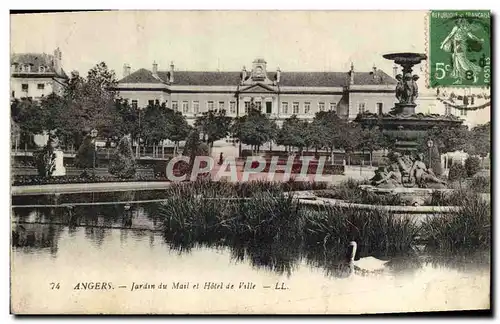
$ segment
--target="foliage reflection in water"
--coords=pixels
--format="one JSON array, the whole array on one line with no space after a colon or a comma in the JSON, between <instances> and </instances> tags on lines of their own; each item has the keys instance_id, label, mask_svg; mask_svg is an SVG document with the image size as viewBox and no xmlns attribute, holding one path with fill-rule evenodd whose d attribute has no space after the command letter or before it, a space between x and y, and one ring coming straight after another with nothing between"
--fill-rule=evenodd
<instances>
[{"instance_id":1,"label":"foliage reflection in water","mask_svg":"<svg viewBox=\"0 0 500 324\"><path fill-rule=\"evenodd\" d=\"M12 245L16 251L24 253L47 253L56 258L61 238L72 235L78 231L84 230L85 239L93 242L96 248L100 248L112 231L120 231L120 238L126 241L146 236L161 235L171 250L188 255L194 249L205 247L216 250L226 251L235 262L250 264L253 268L270 270L276 273L291 276L301 263L313 268L322 269L327 277L343 278L349 275L345 267L347 253L346 246L334 244L309 244L285 237L284 239L259 240L259 235L252 238L243 236L206 237L202 240L186 240L175 236L176 232L166 231L164 225L165 218L159 212L164 206L157 203L131 204L128 209L124 204L97 206L75 206L71 208L14 208ZM361 245L357 256L374 255L382 259L391 259L387 266L388 271L395 273L416 271L425 264L464 271L471 271L489 265L489 252L466 251L462 254L447 255L442 253L424 254L412 250L404 253L389 249L375 253L367 245Z\"/></svg>"}]
</instances>

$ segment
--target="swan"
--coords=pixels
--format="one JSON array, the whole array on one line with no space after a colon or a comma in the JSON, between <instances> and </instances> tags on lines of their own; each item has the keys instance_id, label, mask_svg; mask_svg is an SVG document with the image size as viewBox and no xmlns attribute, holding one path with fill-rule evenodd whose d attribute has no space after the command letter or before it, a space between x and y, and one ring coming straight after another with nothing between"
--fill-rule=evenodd
<instances>
[{"instance_id":1,"label":"swan","mask_svg":"<svg viewBox=\"0 0 500 324\"><path fill-rule=\"evenodd\" d=\"M349 243L349 247L351 248L350 263L362 270L373 272L383 270L385 266L389 261L384 261L370 256L368 257L360 258L359 260L355 260L355 257L357 249L357 244L354 240Z\"/></svg>"}]
</instances>

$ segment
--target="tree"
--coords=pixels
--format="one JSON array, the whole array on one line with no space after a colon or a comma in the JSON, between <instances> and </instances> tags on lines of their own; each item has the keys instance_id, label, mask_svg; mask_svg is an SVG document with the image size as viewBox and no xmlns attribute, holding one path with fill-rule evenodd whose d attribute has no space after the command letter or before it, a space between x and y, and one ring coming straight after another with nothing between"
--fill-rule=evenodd
<instances>
[{"instance_id":1,"label":"tree","mask_svg":"<svg viewBox=\"0 0 500 324\"><path fill-rule=\"evenodd\" d=\"M196 156L208 156L210 149L207 144L201 142L200 138L200 134L196 128L193 128L190 132L186 140L183 153L184 156L189 156L189 164L186 171L187 174L191 174Z\"/></svg>"},{"instance_id":2,"label":"tree","mask_svg":"<svg viewBox=\"0 0 500 324\"><path fill-rule=\"evenodd\" d=\"M435 143L434 144L438 146L439 151L444 152L451 152L463 150L466 148L467 140L468 142L469 132L466 126L461 127L448 127L434 128L428 131L428 136L420 139L425 141L421 143L424 147L428 138L432 138Z\"/></svg>"},{"instance_id":3,"label":"tree","mask_svg":"<svg viewBox=\"0 0 500 324\"><path fill-rule=\"evenodd\" d=\"M314 147L316 155L318 150L328 146L328 142L326 136L325 136L328 132L326 125L319 120L315 118L311 123L306 122L304 125L306 147Z\"/></svg>"},{"instance_id":4,"label":"tree","mask_svg":"<svg viewBox=\"0 0 500 324\"><path fill-rule=\"evenodd\" d=\"M168 112L167 123L166 128L167 138L175 143L174 150L174 154L177 154L179 143L179 141L185 140L189 134L191 130L191 128L188 123L186 119L182 114L182 113L177 111L169 110Z\"/></svg>"},{"instance_id":5,"label":"tree","mask_svg":"<svg viewBox=\"0 0 500 324\"><path fill-rule=\"evenodd\" d=\"M173 115L173 111L169 109L163 104L161 105L156 103L148 106L144 110L144 116L141 124L142 128L141 137L143 137L147 143L153 144L153 150L154 152L156 147L161 141L166 140L169 134L167 128L169 122L168 117Z\"/></svg>"},{"instance_id":6,"label":"tree","mask_svg":"<svg viewBox=\"0 0 500 324\"><path fill-rule=\"evenodd\" d=\"M489 154L491 150L491 122L474 127L470 132L468 143L466 150L469 154L474 155L478 155L483 158Z\"/></svg>"},{"instance_id":7,"label":"tree","mask_svg":"<svg viewBox=\"0 0 500 324\"><path fill-rule=\"evenodd\" d=\"M304 121L300 120L294 115L285 120L281 128L277 133L276 139L276 143L279 145L289 146L298 148L299 152L302 152L302 150L306 145L306 141L304 135L305 134L304 127L305 126Z\"/></svg>"},{"instance_id":8,"label":"tree","mask_svg":"<svg viewBox=\"0 0 500 324\"><path fill-rule=\"evenodd\" d=\"M350 158L351 158L350 154L358 147L361 140L361 126L356 123L350 123L343 121L339 126L339 130L334 138L334 143L336 143L337 147L344 149L348 159L347 163L350 164Z\"/></svg>"},{"instance_id":9,"label":"tree","mask_svg":"<svg viewBox=\"0 0 500 324\"><path fill-rule=\"evenodd\" d=\"M294 115L284 121L282 127L278 131L276 137L276 144L285 146L288 151L288 147L296 147L300 146L300 142L298 146L298 140L297 135L298 137L299 124L300 120Z\"/></svg>"},{"instance_id":10,"label":"tree","mask_svg":"<svg viewBox=\"0 0 500 324\"><path fill-rule=\"evenodd\" d=\"M79 137L77 125L74 118L69 111L68 102L62 97L54 93L49 95L42 98L40 102L40 105L46 116L46 119L44 123L44 128L56 136L60 140L61 144L68 145L76 145Z\"/></svg>"},{"instance_id":11,"label":"tree","mask_svg":"<svg viewBox=\"0 0 500 324\"><path fill-rule=\"evenodd\" d=\"M380 130L376 128L362 128L359 138L360 138L358 145L358 149L362 150L363 152L368 151L370 154L370 166L372 166L372 156L373 152L382 148L384 144L384 139Z\"/></svg>"},{"instance_id":12,"label":"tree","mask_svg":"<svg viewBox=\"0 0 500 324\"><path fill-rule=\"evenodd\" d=\"M72 72L63 96L67 103L67 113L72 117L74 124L74 129L80 131L86 129L97 129L102 136L106 138L112 136L114 129L115 114L116 108L115 104L116 93L115 89L117 82L114 71L108 69L107 65L103 61L89 70L86 78L82 78L77 72Z\"/></svg>"},{"instance_id":13,"label":"tree","mask_svg":"<svg viewBox=\"0 0 500 324\"><path fill-rule=\"evenodd\" d=\"M136 170L136 166L131 144L129 136L123 136L119 142L116 150L112 156L110 160L109 168L108 169L110 173L120 178L131 178L135 176Z\"/></svg>"},{"instance_id":14,"label":"tree","mask_svg":"<svg viewBox=\"0 0 500 324\"><path fill-rule=\"evenodd\" d=\"M252 151L260 151L260 146L271 141L276 137L277 127L275 123L269 119L266 115L262 114L260 110L250 107L248 114L236 120L233 129L233 133L239 138L241 142L252 146Z\"/></svg>"},{"instance_id":15,"label":"tree","mask_svg":"<svg viewBox=\"0 0 500 324\"><path fill-rule=\"evenodd\" d=\"M137 138L140 132L140 128L144 128L139 123L139 115L142 109L136 108L129 104L128 100L124 99L117 99L115 102L115 110L113 124L114 136L120 137L130 134L133 139Z\"/></svg>"},{"instance_id":16,"label":"tree","mask_svg":"<svg viewBox=\"0 0 500 324\"><path fill-rule=\"evenodd\" d=\"M202 135L205 142L209 145L210 149L213 147L213 143L216 141L226 137L228 135L231 128L231 118L226 116L225 110L215 111L210 110L210 111L204 113L200 116L196 118L195 122L195 126Z\"/></svg>"},{"instance_id":17,"label":"tree","mask_svg":"<svg viewBox=\"0 0 500 324\"><path fill-rule=\"evenodd\" d=\"M27 145L32 144L34 135L43 133L45 129L44 125L47 119L48 119L45 112L37 102L28 99L16 100L11 103L11 117L13 121L19 128L21 139L25 146L25 150L29 146Z\"/></svg>"}]
</instances>

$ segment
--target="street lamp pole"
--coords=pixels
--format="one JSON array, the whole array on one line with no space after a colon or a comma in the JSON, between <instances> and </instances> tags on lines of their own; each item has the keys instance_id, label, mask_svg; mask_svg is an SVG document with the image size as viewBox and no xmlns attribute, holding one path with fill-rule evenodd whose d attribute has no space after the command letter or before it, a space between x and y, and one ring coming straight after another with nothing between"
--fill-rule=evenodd
<instances>
[{"instance_id":1,"label":"street lamp pole","mask_svg":"<svg viewBox=\"0 0 500 324\"><path fill-rule=\"evenodd\" d=\"M96 154L97 146L96 139L98 132L96 129L92 129L92 130L90 134L94 145L93 154L93 177L95 177L95 172Z\"/></svg>"},{"instance_id":2,"label":"street lamp pole","mask_svg":"<svg viewBox=\"0 0 500 324\"><path fill-rule=\"evenodd\" d=\"M430 138L427 142L427 145L429 149L429 164L428 168L431 168L431 151L434 143L433 142Z\"/></svg>"}]
</instances>

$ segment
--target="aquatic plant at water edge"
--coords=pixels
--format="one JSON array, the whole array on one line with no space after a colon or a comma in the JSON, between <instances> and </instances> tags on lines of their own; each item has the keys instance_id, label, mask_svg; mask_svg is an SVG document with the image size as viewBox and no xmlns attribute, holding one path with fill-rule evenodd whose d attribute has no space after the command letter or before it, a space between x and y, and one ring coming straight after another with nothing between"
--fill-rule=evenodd
<instances>
[{"instance_id":1,"label":"aquatic plant at water edge","mask_svg":"<svg viewBox=\"0 0 500 324\"><path fill-rule=\"evenodd\" d=\"M444 214L429 216L424 222L422 226L422 236L427 242L427 246L447 250L453 250L474 247L489 247L491 243L491 203L486 201L468 196L463 199L461 204L459 210L451 214Z\"/></svg>"},{"instance_id":2,"label":"aquatic plant at water edge","mask_svg":"<svg viewBox=\"0 0 500 324\"><path fill-rule=\"evenodd\" d=\"M360 246L368 247L369 250L378 251L403 251L411 248L419 229L413 218L391 214L383 211L375 210L364 210L353 207L347 208L343 208L332 206L328 206L315 210L304 210L304 237L307 245L344 246L350 241L357 241Z\"/></svg>"}]
</instances>

